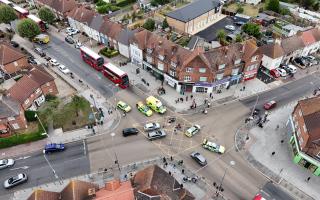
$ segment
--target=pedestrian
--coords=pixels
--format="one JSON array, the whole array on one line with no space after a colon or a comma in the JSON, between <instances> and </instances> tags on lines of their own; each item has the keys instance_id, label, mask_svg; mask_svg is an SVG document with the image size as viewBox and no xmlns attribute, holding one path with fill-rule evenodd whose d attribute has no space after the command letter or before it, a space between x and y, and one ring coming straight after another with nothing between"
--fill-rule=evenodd
<instances>
[{"instance_id":1,"label":"pedestrian","mask_svg":"<svg viewBox=\"0 0 320 200\"><path fill-rule=\"evenodd\" d=\"M114 113L112 112L114 111L110 110L110 114Z\"/></svg>"},{"instance_id":2,"label":"pedestrian","mask_svg":"<svg viewBox=\"0 0 320 200\"><path fill-rule=\"evenodd\" d=\"M173 166L174 170L176 166L174 163Z\"/></svg>"},{"instance_id":3,"label":"pedestrian","mask_svg":"<svg viewBox=\"0 0 320 200\"><path fill-rule=\"evenodd\" d=\"M178 102L176 99L175 101L176 105Z\"/></svg>"},{"instance_id":4,"label":"pedestrian","mask_svg":"<svg viewBox=\"0 0 320 200\"><path fill-rule=\"evenodd\" d=\"M279 125L277 125L276 128L277 131L279 129Z\"/></svg>"},{"instance_id":5,"label":"pedestrian","mask_svg":"<svg viewBox=\"0 0 320 200\"><path fill-rule=\"evenodd\" d=\"M163 157L163 163L166 163L166 159L167 158Z\"/></svg>"},{"instance_id":6,"label":"pedestrian","mask_svg":"<svg viewBox=\"0 0 320 200\"><path fill-rule=\"evenodd\" d=\"M173 157L171 156L170 155L170 160L173 161Z\"/></svg>"},{"instance_id":7,"label":"pedestrian","mask_svg":"<svg viewBox=\"0 0 320 200\"><path fill-rule=\"evenodd\" d=\"M177 130L175 128L174 130L174 134L177 134Z\"/></svg>"},{"instance_id":8,"label":"pedestrian","mask_svg":"<svg viewBox=\"0 0 320 200\"><path fill-rule=\"evenodd\" d=\"M183 102L183 98L181 96L180 101Z\"/></svg>"},{"instance_id":9,"label":"pedestrian","mask_svg":"<svg viewBox=\"0 0 320 200\"><path fill-rule=\"evenodd\" d=\"M186 101L188 101L188 96L186 96Z\"/></svg>"},{"instance_id":10,"label":"pedestrian","mask_svg":"<svg viewBox=\"0 0 320 200\"><path fill-rule=\"evenodd\" d=\"M180 98L178 98L177 101L178 103L180 100Z\"/></svg>"},{"instance_id":11,"label":"pedestrian","mask_svg":"<svg viewBox=\"0 0 320 200\"><path fill-rule=\"evenodd\" d=\"M190 97L192 100L193 96L193 95L191 95Z\"/></svg>"},{"instance_id":12,"label":"pedestrian","mask_svg":"<svg viewBox=\"0 0 320 200\"><path fill-rule=\"evenodd\" d=\"M309 177L304 181L309 182L311 178L311 177Z\"/></svg>"},{"instance_id":13,"label":"pedestrian","mask_svg":"<svg viewBox=\"0 0 320 200\"><path fill-rule=\"evenodd\" d=\"M196 102L194 105L194 108L198 107L197 106Z\"/></svg>"},{"instance_id":14,"label":"pedestrian","mask_svg":"<svg viewBox=\"0 0 320 200\"><path fill-rule=\"evenodd\" d=\"M210 98L212 98L213 97L211 92L210 94Z\"/></svg>"},{"instance_id":15,"label":"pedestrian","mask_svg":"<svg viewBox=\"0 0 320 200\"><path fill-rule=\"evenodd\" d=\"M271 154L273 157L275 154L274 150Z\"/></svg>"},{"instance_id":16,"label":"pedestrian","mask_svg":"<svg viewBox=\"0 0 320 200\"><path fill-rule=\"evenodd\" d=\"M182 173L183 175L185 170L183 169L182 169L181 173L182 171Z\"/></svg>"}]
</instances>

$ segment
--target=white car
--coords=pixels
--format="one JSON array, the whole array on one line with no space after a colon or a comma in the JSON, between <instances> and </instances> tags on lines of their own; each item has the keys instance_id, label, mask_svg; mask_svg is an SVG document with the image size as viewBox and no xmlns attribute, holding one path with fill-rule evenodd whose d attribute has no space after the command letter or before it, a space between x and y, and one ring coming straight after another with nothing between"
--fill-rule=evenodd
<instances>
[{"instance_id":1,"label":"white car","mask_svg":"<svg viewBox=\"0 0 320 200\"><path fill-rule=\"evenodd\" d=\"M188 129L185 133L186 136L191 137L199 132L201 128L199 125L196 124L194 125Z\"/></svg>"},{"instance_id":2,"label":"white car","mask_svg":"<svg viewBox=\"0 0 320 200\"><path fill-rule=\"evenodd\" d=\"M294 74L295 73L297 72L297 68L293 65L288 65L287 68L290 72Z\"/></svg>"},{"instance_id":3,"label":"white car","mask_svg":"<svg viewBox=\"0 0 320 200\"><path fill-rule=\"evenodd\" d=\"M160 129L160 124L158 123L147 123L146 125L145 123L144 130L147 131L152 131L158 129Z\"/></svg>"},{"instance_id":4,"label":"white car","mask_svg":"<svg viewBox=\"0 0 320 200\"><path fill-rule=\"evenodd\" d=\"M65 74L69 74L72 72L65 66L60 64L58 67L60 71L64 73Z\"/></svg>"},{"instance_id":5,"label":"white car","mask_svg":"<svg viewBox=\"0 0 320 200\"><path fill-rule=\"evenodd\" d=\"M231 31L235 31L236 27L235 29L235 26L231 25L227 25L226 24L225 29Z\"/></svg>"},{"instance_id":6,"label":"white car","mask_svg":"<svg viewBox=\"0 0 320 200\"><path fill-rule=\"evenodd\" d=\"M75 44L75 48L78 49L83 46L82 43L78 42Z\"/></svg>"},{"instance_id":7,"label":"white car","mask_svg":"<svg viewBox=\"0 0 320 200\"><path fill-rule=\"evenodd\" d=\"M80 32L78 29L73 29L75 28L68 27L66 31L66 33L70 36L72 36Z\"/></svg>"},{"instance_id":8,"label":"white car","mask_svg":"<svg viewBox=\"0 0 320 200\"><path fill-rule=\"evenodd\" d=\"M4 159L0 160L0 169L2 169L13 166L15 162L14 161L13 159Z\"/></svg>"},{"instance_id":9,"label":"white car","mask_svg":"<svg viewBox=\"0 0 320 200\"><path fill-rule=\"evenodd\" d=\"M281 68L277 68L275 69L279 72L280 76L284 77L287 76L287 72L283 69Z\"/></svg>"},{"instance_id":10,"label":"white car","mask_svg":"<svg viewBox=\"0 0 320 200\"><path fill-rule=\"evenodd\" d=\"M25 173L21 173L17 175L6 180L3 185L5 186L3 187L7 189L13 187L19 184L26 182L28 178L26 174Z\"/></svg>"},{"instance_id":11,"label":"white car","mask_svg":"<svg viewBox=\"0 0 320 200\"><path fill-rule=\"evenodd\" d=\"M61 65L56 61L58 60L52 59L48 62L52 65L55 66Z\"/></svg>"}]
</instances>

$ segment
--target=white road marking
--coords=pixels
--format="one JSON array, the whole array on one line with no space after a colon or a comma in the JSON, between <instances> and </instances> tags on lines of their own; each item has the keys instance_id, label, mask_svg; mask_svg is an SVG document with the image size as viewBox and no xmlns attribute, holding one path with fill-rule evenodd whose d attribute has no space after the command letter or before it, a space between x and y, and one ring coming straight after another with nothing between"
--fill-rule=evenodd
<instances>
[{"instance_id":1,"label":"white road marking","mask_svg":"<svg viewBox=\"0 0 320 200\"><path fill-rule=\"evenodd\" d=\"M83 140L83 145L84 155L86 155L86 149L85 140Z\"/></svg>"},{"instance_id":2,"label":"white road marking","mask_svg":"<svg viewBox=\"0 0 320 200\"><path fill-rule=\"evenodd\" d=\"M20 157L14 160L18 161L16 160L21 160L26 159L32 157L30 156L23 156L25 157Z\"/></svg>"},{"instance_id":3,"label":"white road marking","mask_svg":"<svg viewBox=\"0 0 320 200\"><path fill-rule=\"evenodd\" d=\"M12 170L24 169L28 169L30 167L28 166L22 166L24 167L20 167L9 169Z\"/></svg>"}]
</instances>

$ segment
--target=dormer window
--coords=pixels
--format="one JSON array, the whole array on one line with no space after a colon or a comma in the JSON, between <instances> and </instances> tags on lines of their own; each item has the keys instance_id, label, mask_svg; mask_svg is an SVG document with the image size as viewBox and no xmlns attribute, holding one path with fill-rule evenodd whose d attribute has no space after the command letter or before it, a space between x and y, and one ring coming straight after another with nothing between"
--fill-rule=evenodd
<instances>
[{"instance_id":1,"label":"dormer window","mask_svg":"<svg viewBox=\"0 0 320 200\"><path fill-rule=\"evenodd\" d=\"M153 51L151 48L147 48L147 53L151 54Z\"/></svg>"},{"instance_id":2,"label":"dormer window","mask_svg":"<svg viewBox=\"0 0 320 200\"><path fill-rule=\"evenodd\" d=\"M225 64L221 64L218 66L218 70L221 70L225 68Z\"/></svg>"},{"instance_id":3,"label":"dormer window","mask_svg":"<svg viewBox=\"0 0 320 200\"><path fill-rule=\"evenodd\" d=\"M158 58L163 61L164 60L164 56L163 55L159 55Z\"/></svg>"},{"instance_id":4,"label":"dormer window","mask_svg":"<svg viewBox=\"0 0 320 200\"><path fill-rule=\"evenodd\" d=\"M239 59L235 60L234 64L236 64L234 65L240 64L241 60L242 59Z\"/></svg>"},{"instance_id":5,"label":"dormer window","mask_svg":"<svg viewBox=\"0 0 320 200\"><path fill-rule=\"evenodd\" d=\"M175 62L171 61L171 66L174 68L176 68L177 64Z\"/></svg>"}]
</instances>

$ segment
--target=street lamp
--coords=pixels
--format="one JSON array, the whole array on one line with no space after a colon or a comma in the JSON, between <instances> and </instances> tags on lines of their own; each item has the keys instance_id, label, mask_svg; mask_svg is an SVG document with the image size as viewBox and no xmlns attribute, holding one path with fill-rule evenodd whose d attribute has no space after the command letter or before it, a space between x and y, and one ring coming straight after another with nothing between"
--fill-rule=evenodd
<instances>
[{"instance_id":1,"label":"street lamp","mask_svg":"<svg viewBox=\"0 0 320 200\"><path fill-rule=\"evenodd\" d=\"M40 135L47 135L48 136L47 132L42 123L40 119L37 114L36 112L34 116L38 119L38 120L40 124L44 131L45 132Z\"/></svg>"},{"instance_id":2,"label":"street lamp","mask_svg":"<svg viewBox=\"0 0 320 200\"><path fill-rule=\"evenodd\" d=\"M112 149L114 153L115 157L115 164L117 164L119 171L120 173L121 171L119 163L116 152L115 153L114 146L114 139L115 133L114 132L110 134L112 138Z\"/></svg>"},{"instance_id":3,"label":"street lamp","mask_svg":"<svg viewBox=\"0 0 320 200\"><path fill-rule=\"evenodd\" d=\"M232 160L232 162L231 160L229 164L226 168L224 174L220 183L217 189L216 193L216 197L219 197L219 191L223 192L221 191L224 191L222 189L222 185L227 172L229 168L235 165L235 161Z\"/></svg>"},{"instance_id":4,"label":"street lamp","mask_svg":"<svg viewBox=\"0 0 320 200\"><path fill-rule=\"evenodd\" d=\"M45 150L43 150L43 154L45 159L52 171L56 179L60 179L59 178L56 172L50 163L46 156L46 154Z\"/></svg>"},{"instance_id":5,"label":"street lamp","mask_svg":"<svg viewBox=\"0 0 320 200\"><path fill-rule=\"evenodd\" d=\"M90 98L92 98L93 102L95 107L98 108L94 97L93 94L90 94Z\"/></svg>"}]
</instances>

